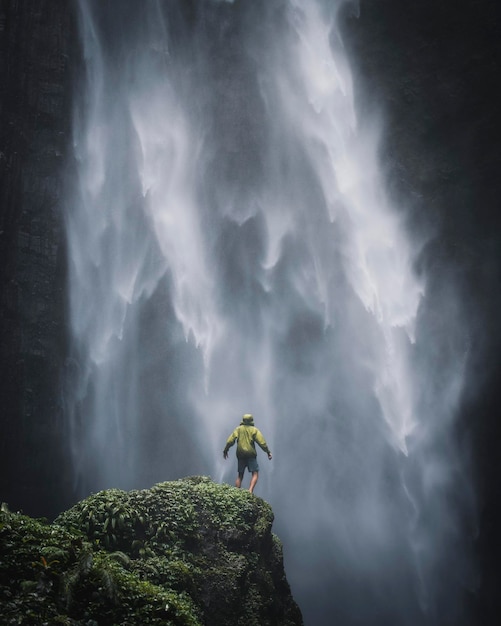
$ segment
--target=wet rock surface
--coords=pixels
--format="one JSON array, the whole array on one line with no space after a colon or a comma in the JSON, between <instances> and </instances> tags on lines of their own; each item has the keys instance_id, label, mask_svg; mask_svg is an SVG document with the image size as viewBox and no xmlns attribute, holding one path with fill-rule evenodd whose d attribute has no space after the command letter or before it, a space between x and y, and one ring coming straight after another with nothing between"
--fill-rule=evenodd
<instances>
[{"instance_id":1,"label":"wet rock surface","mask_svg":"<svg viewBox=\"0 0 501 626\"><path fill-rule=\"evenodd\" d=\"M75 39L72 3L58 0L26 2L7 0L0 2L0 346L0 364L2 420L0 490L3 498L34 513L47 512L63 503L69 488L63 447L61 376L65 355L65 242L63 224L64 182L63 173L67 164L70 133L71 92L70 83L70 49Z\"/></svg>"}]
</instances>

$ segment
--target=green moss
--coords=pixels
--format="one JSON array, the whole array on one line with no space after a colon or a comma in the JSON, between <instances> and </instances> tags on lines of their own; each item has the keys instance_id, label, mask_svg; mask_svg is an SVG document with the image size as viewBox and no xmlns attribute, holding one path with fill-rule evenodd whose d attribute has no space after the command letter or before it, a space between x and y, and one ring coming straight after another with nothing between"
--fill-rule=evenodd
<instances>
[{"instance_id":1,"label":"green moss","mask_svg":"<svg viewBox=\"0 0 501 626\"><path fill-rule=\"evenodd\" d=\"M32 623L92 624L92 620L102 626L117 624L165 624L189 626L232 626L236 624L286 626L302 623L300 612L292 599L283 568L281 544L271 532L273 512L267 503L245 491L218 484L206 477L193 477L159 484L150 489L129 492L113 489L94 494L60 515L53 524L2 511L0 521L0 546L5 557L0 564L0 600L5 600L7 623L18 624L17 616L23 616Z\"/></svg>"},{"instance_id":2,"label":"green moss","mask_svg":"<svg viewBox=\"0 0 501 626\"><path fill-rule=\"evenodd\" d=\"M2 555L0 563L0 596L2 603L2 624L84 624L91 618L100 624L166 624L196 626L200 624L196 608L188 595L156 586L147 580L143 580L123 566L129 563L115 553L108 554L80 536L55 525L49 525L22 515L2 512L0 516L0 544Z\"/></svg>"}]
</instances>

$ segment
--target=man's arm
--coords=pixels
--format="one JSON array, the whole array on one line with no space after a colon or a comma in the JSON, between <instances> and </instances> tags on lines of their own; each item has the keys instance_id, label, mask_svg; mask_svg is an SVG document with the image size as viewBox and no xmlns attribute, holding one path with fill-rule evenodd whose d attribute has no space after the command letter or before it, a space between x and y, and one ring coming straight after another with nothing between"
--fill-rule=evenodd
<instances>
[{"instance_id":1,"label":"man's arm","mask_svg":"<svg viewBox=\"0 0 501 626\"><path fill-rule=\"evenodd\" d=\"M256 428L255 438L254 438L256 442L267 455L270 460L272 459L272 455L264 438L261 432L257 429Z\"/></svg>"},{"instance_id":2,"label":"man's arm","mask_svg":"<svg viewBox=\"0 0 501 626\"><path fill-rule=\"evenodd\" d=\"M235 429L232 434L228 437L225 447L223 451L223 456L226 460L228 456L228 452L229 448L233 446L238 437L238 429Z\"/></svg>"}]
</instances>

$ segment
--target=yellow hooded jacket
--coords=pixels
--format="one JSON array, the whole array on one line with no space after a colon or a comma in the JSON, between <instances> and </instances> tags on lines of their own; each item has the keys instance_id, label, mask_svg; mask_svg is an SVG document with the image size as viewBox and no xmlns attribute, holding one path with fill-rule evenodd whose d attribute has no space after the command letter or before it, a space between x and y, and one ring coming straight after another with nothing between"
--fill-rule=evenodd
<instances>
[{"instance_id":1,"label":"yellow hooded jacket","mask_svg":"<svg viewBox=\"0 0 501 626\"><path fill-rule=\"evenodd\" d=\"M237 458L249 458L257 456L255 445L256 442L267 455L270 451L262 434L254 425L252 414L244 415L241 423L232 433L227 440L224 451L225 455L238 439L237 449L236 454Z\"/></svg>"}]
</instances>

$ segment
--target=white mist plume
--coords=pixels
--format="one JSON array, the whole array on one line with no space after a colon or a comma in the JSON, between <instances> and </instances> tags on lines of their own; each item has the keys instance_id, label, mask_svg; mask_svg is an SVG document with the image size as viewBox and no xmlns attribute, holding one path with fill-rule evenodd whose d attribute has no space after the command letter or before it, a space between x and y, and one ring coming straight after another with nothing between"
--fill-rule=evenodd
<instances>
[{"instance_id":1,"label":"white mist plume","mask_svg":"<svg viewBox=\"0 0 501 626\"><path fill-rule=\"evenodd\" d=\"M70 424L76 471L84 491L113 486L130 488L189 473L207 472L219 480L233 481L236 468L221 458L225 439L246 412L252 412L275 454L271 465L263 458L258 493L272 502L280 529L290 538L288 572L300 599L314 598L305 611L316 626L350 615L351 622L425 624L440 599L458 591L441 579L449 564L464 567L454 555L459 533L456 509L444 511L443 499L454 493L465 472L450 436L462 387L461 312L437 297L438 309L452 320L451 329L422 317L425 280L412 270L419 246L409 240L405 230L405 211L388 199L378 159L379 123L358 119L350 67L336 20L343 2L203 2L184 13L181 2L126 4L81 0L81 35L87 72L74 122L79 181L68 217L71 317L76 364ZM437 366L437 336L443 338L442 362Z\"/></svg>"}]
</instances>

